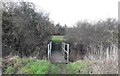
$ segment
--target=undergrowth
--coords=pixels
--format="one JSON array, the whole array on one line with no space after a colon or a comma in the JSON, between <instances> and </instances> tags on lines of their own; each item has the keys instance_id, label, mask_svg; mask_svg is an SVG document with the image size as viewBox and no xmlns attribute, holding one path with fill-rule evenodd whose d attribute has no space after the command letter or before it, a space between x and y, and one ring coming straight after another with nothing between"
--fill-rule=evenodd
<instances>
[{"instance_id":1,"label":"undergrowth","mask_svg":"<svg viewBox=\"0 0 120 76\"><path fill-rule=\"evenodd\" d=\"M46 60L40 60L29 58L21 58L15 57L11 58L11 60L10 59L6 61L10 61L11 62L7 63L10 65L5 65L8 67L6 68L4 73L7 74L87 74L89 73L89 69L87 67L87 63L83 61L78 61L73 63L65 64L53 64Z\"/></svg>"}]
</instances>

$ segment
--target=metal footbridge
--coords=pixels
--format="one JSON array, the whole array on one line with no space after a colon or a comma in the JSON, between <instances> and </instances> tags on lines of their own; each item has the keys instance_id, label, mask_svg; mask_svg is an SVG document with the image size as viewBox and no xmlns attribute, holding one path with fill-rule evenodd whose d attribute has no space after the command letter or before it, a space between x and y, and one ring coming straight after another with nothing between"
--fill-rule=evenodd
<instances>
[{"instance_id":1,"label":"metal footbridge","mask_svg":"<svg viewBox=\"0 0 120 76\"><path fill-rule=\"evenodd\" d=\"M61 40L61 42L59 36L55 36L54 38L56 38L56 42L55 40L54 42L55 39L51 40L51 42L49 42L48 47L48 60L53 63L68 63L69 61L69 44L68 44L62 41L64 40Z\"/></svg>"}]
</instances>

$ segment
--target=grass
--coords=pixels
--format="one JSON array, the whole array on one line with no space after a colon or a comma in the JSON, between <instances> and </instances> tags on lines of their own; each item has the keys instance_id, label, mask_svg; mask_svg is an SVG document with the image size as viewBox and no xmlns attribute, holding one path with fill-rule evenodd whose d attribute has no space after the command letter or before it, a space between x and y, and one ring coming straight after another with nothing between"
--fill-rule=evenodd
<instances>
[{"instance_id":1,"label":"grass","mask_svg":"<svg viewBox=\"0 0 120 76\"><path fill-rule=\"evenodd\" d=\"M8 74L14 74L15 70L15 67L9 66L8 65L6 72Z\"/></svg>"},{"instance_id":2,"label":"grass","mask_svg":"<svg viewBox=\"0 0 120 76\"><path fill-rule=\"evenodd\" d=\"M67 70L68 74L70 73L71 74L89 74L89 68L88 70L87 65L85 61L79 61L81 60L77 61L73 63L68 64L66 67L66 68L68 71Z\"/></svg>"},{"instance_id":3,"label":"grass","mask_svg":"<svg viewBox=\"0 0 120 76\"><path fill-rule=\"evenodd\" d=\"M7 67L7 69L5 69L5 74L15 74L13 73L18 74L87 74L89 73L89 69L87 67L87 63L83 61L78 61L73 63L65 64L53 64L46 60L40 60L29 58L17 58L13 57L13 60L10 61L14 64L9 63L12 65L6 65Z\"/></svg>"},{"instance_id":4,"label":"grass","mask_svg":"<svg viewBox=\"0 0 120 76\"><path fill-rule=\"evenodd\" d=\"M64 41L64 36L52 36L52 40L51 38L52 42L59 43L63 41Z\"/></svg>"},{"instance_id":5,"label":"grass","mask_svg":"<svg viewBox=\"0 0 120 76\"><path fill-rule=\"evenodd\" d=\"M90 54L83 59L85 60L78 60L78 61L67 64L53 64L46 60L40 60L32 58L20 58L15 56L6 60L7 65L5 65L7 68L6 67L4 73L7 74L15 74L13 73L18 74L118 74L118 49L116 48L111 51L111 55L108 55L108 51L104 52L106 54L99 53L101 54Z\"/></svg>"},{"instance_id":6,"label":"grass","mask_svg":"<svg viewBox=\"0 0 120 76\"><path fill-rule=\"evenodd\" d=\"M21 71L22 71L28 74L46 74L48 70L50 63L48 61L44 60L38 61L38 60L34 62L32 61L28 63L20 69L20 72L18 71L19 74Z\"/></svg>"},{"instance_id":7,"label":"grass","mask_svg":"<svg viewBox=\"0 0 120 76\"><path fill-rule=\"evenodd\" d=\"M85 56L85 60L91 62L95 62L91 64L89 62L88 65L89 63L89 68L90 68L93 74L118 74L118 69L119 71L118 64L118 47L114 47L113 49L109 51L107 50L103 52L103 51L99 54L89 54L86 58ZM110 51L111 54L109 54Z\"/></svg>"}]
</instances>

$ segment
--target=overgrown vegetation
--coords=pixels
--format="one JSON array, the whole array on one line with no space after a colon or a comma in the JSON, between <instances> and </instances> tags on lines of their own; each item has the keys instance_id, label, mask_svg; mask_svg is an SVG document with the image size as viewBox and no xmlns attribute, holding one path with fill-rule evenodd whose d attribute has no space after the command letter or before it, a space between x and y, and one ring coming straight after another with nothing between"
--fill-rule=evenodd
<instances>
[{"instance_id":1,"label":"overgrown vegetation","mask_svg":"<svg viewBox=\"0 0 120 76\"><path fill-rule=\"evenodd\" d=\"M70 43L71 54L70 56L74 55L75 54L72 54L76 52L76 56L72 56L76 58L73 58L73 60L80 59L79 55L81 55L83 59L86 53L87 56L89 53L93 55L93 52L95 56L96 54L96 58L100 56L101 55L105 57L107 55L108 52L108 55L111 55L115 47L116 49L118 45L118 21L115 19L113 19L109 18L104 21L99 21L95 23L82 22L78 22L75 27L69 28L67 29L66 38L67 42ZM78 54L78 58L77 56ZM107 53L106 52L107 50Z\"/></svg>"},{"instance_id":2,"label":"overgrown vegetation","mask_svg":"<svg viewBox=\"0 0 120 76\"><path fill-rule=\"evenodd\" d=\"M59 24L56 24L56 25L50 21L49 16L48 14L44 13L41 11L37 11L37 10L34 4L29 2L3 2L3 6L2 21L2 48L3 46L2 50L5 50L2 52L4 57L10 54L15 55L19 55L21 57L28 56L26 57L33 56L38 56L36 57L42 59L47 57L47 44L49 41L50 37L54 34L64 34L65 30L65 27L63 27Z\"/></svg>"},{"instance_id":3,"label":"overgrown vegetation","mask_svg":"<svg viewBox=\"0 0 120 76\"><path fill-rule=\"evenodd\" d=\"M108 18L107 19L103 21L99 21L95 23L90 23L83 21L84 22L79 21L72 27L62 26L58 23L59 24L54 24L49 18L49 14L48 14L36 9L36 7L33 3L27 2L3 2L2 23L2 46L3 66L3 73L8 74L60 74L84 74L84 73L88 74L92 73L95 74L115 73L113 74L118 73L118 22L116 19ZM70 55L69 60L70 58L70 63L68 64L53 64L46 60L47 56L47 45L50 41L50 37L54 35L58 35L66 37L65 38L65 42L70 44ZM58 38L53 38L53 40L58 41ZM64 39L60 37L61 41ZM12 56L15 55L14 57Z\"/></svg>"},{"instance_id":4,"label":"overgrown vegetation","mask_svg":"<svg viewBox=\"0 0 120 76\"><path fill-rule=\"evenodd\" d=\"M6 64L8 64L3 66L7 66L5 70L4 68L4 73L7 74L89 74L90 69L87 68L87 63L84 61L78 61L73 63L67 64L53 64L48 61L44 60L40 60L31 58L21 58L17 57L13 56L15 57L9 58L8 60L2 61Z\"/></svg>"}]
</instances>

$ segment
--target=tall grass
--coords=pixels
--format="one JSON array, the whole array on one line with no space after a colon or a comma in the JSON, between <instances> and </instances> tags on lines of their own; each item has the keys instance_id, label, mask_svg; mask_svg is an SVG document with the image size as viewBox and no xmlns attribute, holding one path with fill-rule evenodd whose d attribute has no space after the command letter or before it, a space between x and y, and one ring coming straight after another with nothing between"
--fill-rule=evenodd
<instances>
[{"instance_id":1,"label":"tall grass","mask_svg":"<svg viewBox=\"0 0 120 76\"><path fill-rule=\"evenodd\" d=\"M92 73L97 74L114 74L118 73L118 47L119 46L115 45L110 46L114 48L109 48L111 49L108 48L104 51L101 50L99 53L94 53L96 52L93 53L89 53L86 57L85 55L85 60L95 61L94 62L96 63L89 66L92 70Z\"/></svg>"}]
</instances>

